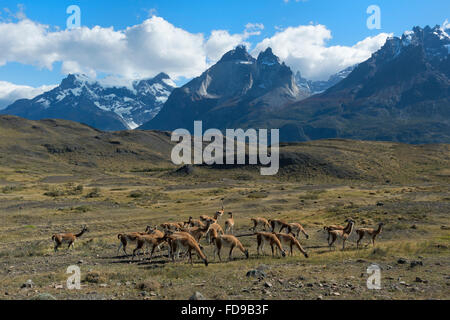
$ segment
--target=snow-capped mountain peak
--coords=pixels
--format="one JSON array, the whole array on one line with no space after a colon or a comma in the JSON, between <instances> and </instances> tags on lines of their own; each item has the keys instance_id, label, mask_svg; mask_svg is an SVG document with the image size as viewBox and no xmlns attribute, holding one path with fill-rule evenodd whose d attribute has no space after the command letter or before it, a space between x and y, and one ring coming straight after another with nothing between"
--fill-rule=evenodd
<instances>
[{"instance_id":1,"label":"snow-capped mountain peak","mask_svg":"<svg viewBox=\"0 0 450 320\"><path fill-rule=\"evenodd\" d=\"M31 113L34 120L45 117L58 117L64 119L80 121L80 117L86 123L98 128L108 130L134 129L145 122L151 120L159 111L175 87L174 83L167 74L161 73L153 78L141 80L127 79L119 77L110 76L100 79L94 79L82 74L70 74L63 80L59 86L32 99L25 105L21 99L5 109L4 113L26 116ZM105 117L111 116L115 118L115 125L104 127L102 119L95 120L87 118L80 114L75 114L78 108L78 113L91 113ZM72 114L77 119L72 119ZM123 124L118 126L117 122Z\"/></svg>"}]
</instances>

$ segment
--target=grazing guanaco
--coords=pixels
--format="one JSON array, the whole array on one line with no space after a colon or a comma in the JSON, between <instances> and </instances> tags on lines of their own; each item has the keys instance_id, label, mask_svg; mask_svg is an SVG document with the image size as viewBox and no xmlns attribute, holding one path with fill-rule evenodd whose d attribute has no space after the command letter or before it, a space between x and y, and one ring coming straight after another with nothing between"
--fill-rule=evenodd
<instances>
[{"instance_id":1,"label":"grazing guanaco","mask_svg":"<svg viewBox=\"0 0 450 320\"><path fill-rule=\"evenodd\" d=\"M257 239L257 253L259 256L260 252L260 248L263 255L264 253L264 246L267 242L271 247L272 251L272 256L274 256L274 246L276 246L281 253L284 258L286 255L286 253L284 249L283 249L280 241L274 233L264 232L258 232L256 233Z\"/></svg>"},{"instance_id":2,"label":"grazing guanaco","mask_svg":"<svg viewBox=\"0 0 450 320\"><path fill-rule=\"evenodd\" d=\"M211 239L214 244L214 260L216 253L218 256L220 261L222 261L220 253L222 248L228 247L230 248L229 255L229 259L231 262L232 258L232 253L235 247L236 247L245 255L248 260L249 256L248 250L246 250L242 244L235 236L231 235L218 235L217 231L214 229L210 229L212 230Z\"/></svg>"},{"instance_id":3,"label":"grazing guanaco","mask_svg":"<svg viewBox=\"0 0 450 320\"><path fill-rule=\"evenodd\" d=\"M282 245L286 245L290 247L290 255L293 256L293 248L294 246L298 248L301 253L307 258L309 257L307 252L303 248L299 242L294 236L290 234L280 233L276 233L277 238L279 239Z\"/></svg>"},{"instance_id":4,"label":"grazing guanaco","mask_svg":"<svg viewBox=\"0 0 450 320\"><path fill-rule=\"evenodd\" d=\"M271 231L274 232L276 232L278 228L278 232L280 232L284 229L287 228L285 229L289 230L289 224L282 220L276 219L269 219L268 221L271 227Z\"/></svg>"},{"instance_id":5,"label":"grazing guanaco","mask_svg":"<svg viewBox=\"0 0 450 320\"><path fill-rule=\"evenodd\" d=\"M162 236L155 234L146 234L142 235L137 235L137 245L133 252L132 260L134 260L136 253L137 252L145 247L146 247L148 252L149 246L150 248L151 245L152 249L150 253L150 259L152 258L156 247L158 247L165 241L164 234Z\"/></svg>"},{"instance_id":6,"label":"grazing guanaco","mask_svg":"<svg viewBox=\"0 0 450 320\"><path fill-rule=\"evenodd\" d=\"M305 235L306 239L309 239L309 235L308 234L305 230L301 224L297 223L291 223L287 224L289 225L288 229L288 233L292 233L294 235L298 238L299 237L299 233L301 232Z\"/></svg>"},{"instance_id":7,"label":"grazing guanaco","mask_svg":"<svg viewBox=\"0 0 450 320\"><path fill-rule=\"evenodd\" d=\"M232 212L229 212L229 217L225 222L225 233L228 233L233 234L234 227L235 223L234 221L233 214Z\"/></svg>"},{"instance_id":8,"label":"grazing guanaco","mask_svg":"<svg viewBox=\"0 0 450 320\"><path fill-rule=\"evenodd\" d=\"M85 233L89 231L86 225L85 227L85 224L82 228L81 232L77 234L70 233L66 233L54 234L52 237L52 241L55 243L54 250L56 253L58 249L63 243L68 243L68 249L72 248L73 250L75 241L79 238Z\"/></svg>"},{"instance_id":9,"label":"grazing guanaco","mask_svg":"<svg viewBox=\"0 0 450 320\"><path fill-rule=\"evenodd\" d=\"M182 232L176 233L166 233L164 239L167 239L172 249L172 256L172 260L175 261L175 256L173 253L175 251L179 252L180 250L184 249L188 252L191 265L193 264L192 257L192 249L196 252L200 259L202 259L205 265L208 266L207 258L201 249L199 245L192 236L188 233Z\"/></svg>"},{"instance_id":10,"label":"grazing guanaco","mask_svg":"<svg viewBox=\"0 0 450 320\"><path fill-rule=\"evenodd\" d=\"M249 228L254 232L256 232L256 230L259 224L263 229L265 231L271 228L271 227L267 219L259 217L255 217L257 218L251 218L251 220L253 223L253 228Z\"/></svg>"},{"instance_id":11,"label":"grazing guanaco","mask_svg":"<svg viewBox=\"0 0 450 320\"><path fill-rule=\"evenodd\" d=\"M329 231L329 233L331 237L332 238L330 244L329 242L330 251L333 244L339 236L341 238L343 243L342 250L345 250L345 242L351 234L353 230L355 222L349 218L347 226L342 230L333 230Z\"/></svg>"},{"instance_id":12,"label":"grazing guanaco","mask_svg":"<svg viewBox=\"0 0 450 320\"><path fill-rule=\"evenodd\" d=\"M356 234L360 237L359 238L357 241L357 248L359 248L359 245L361 241L365 235L366 234L372 238L372 245L375 246L375 239L382 231L382 227L385 225L382 222L378 224L378 229L368 228L362 228L355 230Z\"/></svg>"}]
</instances>

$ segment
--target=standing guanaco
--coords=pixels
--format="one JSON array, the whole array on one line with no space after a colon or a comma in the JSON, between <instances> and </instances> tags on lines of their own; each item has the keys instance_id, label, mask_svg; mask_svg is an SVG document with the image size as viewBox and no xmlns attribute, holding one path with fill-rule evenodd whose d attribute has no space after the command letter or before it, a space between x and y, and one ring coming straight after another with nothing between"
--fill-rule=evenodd
<instances>
[{"instance_id":1,"label":"standing guanaco","mask_svg":"<svg viewBox=\"0 0 450 320\"><path fill-rule=\"evenodd\" d=\"M202 221L197 219L193 219L193 218L194 217L190 216L188 221L185 224L189 225L187 226L196 227L205 227L205 225Z\"/></svg>"},{"instance_id":2,"label":"standing guanaco","mask_svg":"<svg viewBox=\"0 0 450 320\"><path fill-rule=\"evenodd\" d=\"M355 230L355 231L359 237L359 238L357 241L357 248L359 248L359 245L361 241L365 235L366 234L372 238L372 243L374 247L375 245L375 239L382 231L382 227L385 225L382 222L378 224L378 229L368 228L362 228Z\"/></svg>"},{"instance_id":3,"label":"standing guanaco","mask_svg":"<svg viewBox=\"0 0 450 320\"><path fill-rule=\"evenodd\" d=\"M257 218L251 218L251 220L253 223L253 228L250 228L250 231L251 229L254 233L256 230L258 225L260 225L263 229L265 232L268 228L269 230L271 227L267 219L259 217L255 217Z\"/></svg>"},{"instance_id":4,"label":"standing guanaco","mask_svg":"<svg viewBox=\"0 0 450 320\"><path fill-rule=\"evenodd\" d=\"M331 251L331 247L338 237L340 237L341 238L343 243L342 250L345 250L345 242L351 234L353 230L355 222L349 218L347 226L342 230L333 230L329 231L329 233L332 239L329 245Z\"/></svg>"},{"instance_id":5,"label":"standing guanaco","mask_svg":"<svg viewBox=\"0 0 450 320\"><path fill-rule=\"evenodd\" d=\"M137 235L137 245L133 252L132 260L134 260L136 253L137 252L145 247L147 247L147 251L150 251L148 250L151 245L152 249L150 253L150 259L152 258L155 250L155 248L159 247L165 240L164 235L162 236L155 234L145 234L143 235Z\"/></svg>"},{"instance_id":6,"label":"standing guanaco","mask_svg":"<svg viewBox=\"0 0 450 320\"><path fill-rule=\"evenodd\" d=\"M58 249L63 243L68 243L68 249L72 248L73 250L75 241L79 238L85 233L89 231L86 225L85 227L85 224L82 228L81 232L77 234L70 233L66 233L54 234L52 237L52 241L55 243L54 250L56 253Z\"/></svg>"},{"instance_id":7,"label":"standing guanaco","mask_svg":"<svg viewBox=\"0 0 450 320\"><path fill-rule=\"evenodd\" d=\"M242 251L248 260L249 256L248 250L246 250L242 244L235 236L231 235L218 235L217 231L214 229L210 229L212 230L211 239L214 244L214 260L215 258L216 252L218 256L220 261L222 261L220 253L221 253L222 246L223 247L228 247L230 248L229 255L229 259L231 262L232 258L232 253L235 247Z\"/></svg>"},{"instance_id":8,"label":"standing guanaco","mask_svg":"<svg viewBox=\"0 0 450 320\"><path fill-rule=\"evenodd\" d=\"M228 233L233 234L234 227L235 223L234 221L233 214L232 212L229 212L229 217L225 222L225 232Z\"/></svg>"},{"instance_id":9,"label":"standing guanaco","mask_svg":"<svg viewBox=\"0 0 450 320\"><path fill-rule=\"evenodd\" d=\"M345 226L339 225L327 225L329 226L324 226L323 228L327 233L328 234L327 241L329 244L331 238L330 231L335 230L344 230ZM347 219L344 221L348 223L350 219Z\"/></svg>"},{"instance_id":10,"label":"standing guanaco","mask_svg":"<svg viewBox=\"0 0 450 320\"><path fill-rule=\"evenodd\" d=\"M164 230L169 230L176 231L183 227L184 225L184 223L171 222L167 222L160 225L160 227Z\"/></svg>"},{"instance_id":11,"label":"standing guanaco","mask_svg":"<svg viewBox=\"0 0 450 320\"><path fill-rule=\"evenodd\" d=\"M206 216L208 215L201 215L200 218L201 221L206 223L210 222L211 223L218 222L219 218L223 215L219 212L216 212L214 215L214 217Z\"/></svg>"},{"instance_id":12,"label":"standing guanaco","mask_svg":"<svg viewBox=\"0 0 450 320\"><path fill-rule=\"evenodd\" d=\"M277 238L279 239L282 245L286 245L290 247L290 255L293 256L293 248L294 246L298 248L301 253L307 258L309 257L308 253L303 248L299 242L294 236L290 234L280 233L276 233Z\"/></svg>"},{"instance_id":13,"label":"standing guanaco","mask_svg":"<svg viewBox=\"0 0 450 320\"><path fill-rule=\"evenodd\" d=\"M264 253L264 246L267 242L271 247L272 251L272 256L274 256L274 245L278 248L284 258L286 255L286 253L284 249L283 249L280 241L274 233L264 232L258 232L256 233L257 239L257 253L259 256L260 252L260 248L263 255Z\"/></svg>"},{"instance_id":14,"label":"standing guanaco","mask_svg":"<svg viewBox=\"0 0 450 320\"><path fill-rule=\"evenodd\" d=\"M137 244L138 240L138 236L143 235L147 234L146 233L138 232L133 232L129 233L122 233L117 236L120 241L120 242L119 246L117 250L117 254L118 256L120 251L121 247L126 256L128 254L126 250L128 244Z\"/></svg>"},{"instance_id":15,"label":"standing guanaco","mask_svg":"<svg viewBox=\"0 0 450 320\"><path fill-rule=\"evenodd\" d=\"M206 233L206 239L208 243L210 243L212 242L211 239L212 230L214 230L220 235L226 234L222 228L219 224L215 222L215 223L210 224L207 232Z\"/></svg>"}]
</instances>

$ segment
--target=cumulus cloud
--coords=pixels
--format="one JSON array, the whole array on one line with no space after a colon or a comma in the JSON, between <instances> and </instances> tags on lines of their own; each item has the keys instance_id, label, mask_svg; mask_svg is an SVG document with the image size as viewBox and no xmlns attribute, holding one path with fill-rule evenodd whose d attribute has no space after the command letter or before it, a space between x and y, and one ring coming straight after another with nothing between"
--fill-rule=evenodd
<instances>
[{"instance_id":1,"label":"cumulus cloud","mask_svg":"<svg viewBox=\"0 0 450 320\"><path fill-rule=\"evenodd\" d=\"M35 88L35 87L14 84L10 82L0 81L0 110L5 108L16 100L26 98L32 98L43 93L52 89L56 86L54 85L47 85Z\"/></svg>"},{"instance_id":2,"label":"cumulus cloud","mask_svg":"<svg viewBox=\"0 0 450 320\"><path fill-rule=\"evenodd\" d=\"M319 25L311 25L294 27L290 27L278 32L273 36L265 39L258 43L252 53L255 55L268 47L272 48L274 53L295 71L300 71L304 77L313 80L325 80L331 75L347 67L361 62L369 58L373 52L379 49L392 34L382 33L375 36L366 38L352 46L327 46L327 42L332 38L331 32L326 26L318 24Z\"/></svg>"},{"instance_id":3,"label":"cumulus cloud","mask_svg":"<svg viewBox=\"0 0 450 320\"><path fill-rule=\"evenodd\" d=\"M238 45L243 44L248 48L252 45L247 41L251 36L260 35L262 30L264 29L264 25L257 23L249 23L245 26L245 30L241 33L237 34L231 34L225 30L216 30L212 31L210 36L206 42L204 47L205 49L205 53L208 58L208 62L214 62L220 59L223 54L233 49Z\"/></svg>"},{"instance_id":4,"label":"cumulus cloud","mask_svg":"<svg viewBox=\"0 0 450 320\"><path fill-rule=\"evenodd\" d=\"M206 69L210 62L214 62L226 52L254 35L258 35L264 26L260 24L246 24L244 32L237 34L232 34L224 30L214 30L206 40L203 34L195 34L174 26L163 18L157 16L153 16L140 24L129 27L123 30L117 30L96 26L92 28L84 27L68 30L52 30L49 26L38 23L25 18L15 22L0 22L0 66L10 62L17 62L51 70L55 62L62 62L62 73L84 73L90 76L95 76L98 72L120 75L129 78L139 78L153 76L160 72L165 72L175 78L197 76Z\"/></svg>"},{"instance_id":5,"label":"cumulus cloud","mask_svg":"<svg viewBox=\"0 0 450 320\"><path fill-rule=\"evenodd\" d=\"M127 78L142 78L151 77L160 72L165 72L174 78L191 78L199 75L225 53L240 44L252 47L250 38L261 34L264 25L257 23L248 23L241 33L231 33L226 30L214 30L208 35L190 32L175 26L161 17L154 15L141 23L122 30L97 26L91 28L83 27L67 30L61 30L30 20L23 14L14 21L0 21L0 66L12 61L51 70L55 62L61 62L63 73L83 73L93 77L100 73L117 75ZM278 31L271 38L266 38L256 45L252 52L255 56L262 50L270 46L278 56L296 71L300 70L305 77L315 80L325 79L330 75L346 67L365 60L384 43L388 35L384 33L364 39L352 46L327 46L327 42L332 38L331 31L322 24L286 28Z\"/></svg>"}]
</instances>

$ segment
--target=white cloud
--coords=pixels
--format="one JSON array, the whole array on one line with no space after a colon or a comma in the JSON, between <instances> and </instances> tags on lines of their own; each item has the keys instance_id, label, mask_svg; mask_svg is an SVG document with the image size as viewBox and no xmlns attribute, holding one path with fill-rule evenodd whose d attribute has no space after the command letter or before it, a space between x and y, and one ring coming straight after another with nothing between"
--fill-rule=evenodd
<instances>
[{"instance_id":1,"label":"white cloud","mask_svg":"<svg viewBox=\"0 0 450 320\"><path fill-rule=\"evenodd\" d=\"M43 68L52 69L54 62L62 62L62 73L84 73L94 77L98 72L120 75L129 78L140 78L153 76L160 72L165 72L174 78L183 77L189 78L198 75L206 69L210 62L214 62L218 59L227 51L254 35L258 35L264 26L260 24L248 24L243 32L239 34L231 34L227 31L221 30L213 31L207 40L203 34L195 34L176 27L161 17L153 16L140 24L129 27L124 30L117 30L96 26L92 28L83 27L70 30L52 30L49 26L43 25L25 18L15 22L0 22L0 66L10 62L17 62Z\"/></svg>"},{"instance_id":2,"label":"white cloud","mask_svg":"<svg viewBox=\"0 0 450 320\"><path fill-rule=\"evenodd\" d=\"M371 54L380 48L391 34L381 33L376 36L367 38L359 42L352 46L327 46L327 43L332 37L331 31L323 25L311 25L294 27L290 27L278 32L273 36L265 39L258 43L252 53L255 55L268 47L272 48L275 54L295 71L300 71L304 77L313 80L325 80L331 75L347 67L363 61L369 58Z\"/></svg>"},{"instance_id":3,"label":"white cloud","mask_svg":"<svg viewBox=\"0 0 450 320\"><path fill-rule=\"evenodd\" d=\"M250 43L245 41L252 36L259 35L264 28L264 24L254 23L249 23L245 26L245 30L241 33L237 34L231 34L225 30L216 30L212 31L210 36L206 42L204 47L209 61L214 62L220 59L223 54L231 50L240 44L243 44L250 48Z\"/></svg>"},{"instance_id":4,"label":"white cloud","mask_svg":"<svg viewBox=\"0 0 450 320\"><path fill-rule=\"evenodd\" d=\"M99 73L118 75L127 78L142 78L151 77L160 72L165 72L175 79L184 78L191 78L200 74L225 53L239 44L243 44L250 48L250 37L260 35L265 25L249 22L241 33L231 33L226 30L213 30L208 37L200 33L191 33L170 23L164 19L155 15L141 23L122 30L97 26L91 28L83 27L70 30L59 30L30 20L23 15L16 21L0 21L0 67L11 61L43 68L51 69L56 62L62 62L62 73L84 73L94 78ZM285 28L258 43L251 54L256 55L269 46L273 48L274 53L295 70L300 70L305 77L315 80L325 79L330 75L350 65L361 62L366 59L384 43L388 35L384 33L363 40L352 46L327 46L327 42L332 38L331 31L322 24Z\"/></svg>"},{"instance_id":5,"label":"white cloud","mask_svg":"<svg viewBox=\"0 0 450 320\"><path fill-rule=\"evenodd\" d=\"M8 82L4 81L0 81L0 110L3 109L15 101L19 99L28 98L32 98L36 96L52 89L56 86L54 85L47 85L35 88L30 86L18 85Z\"/></svg>"}]
</instances>

